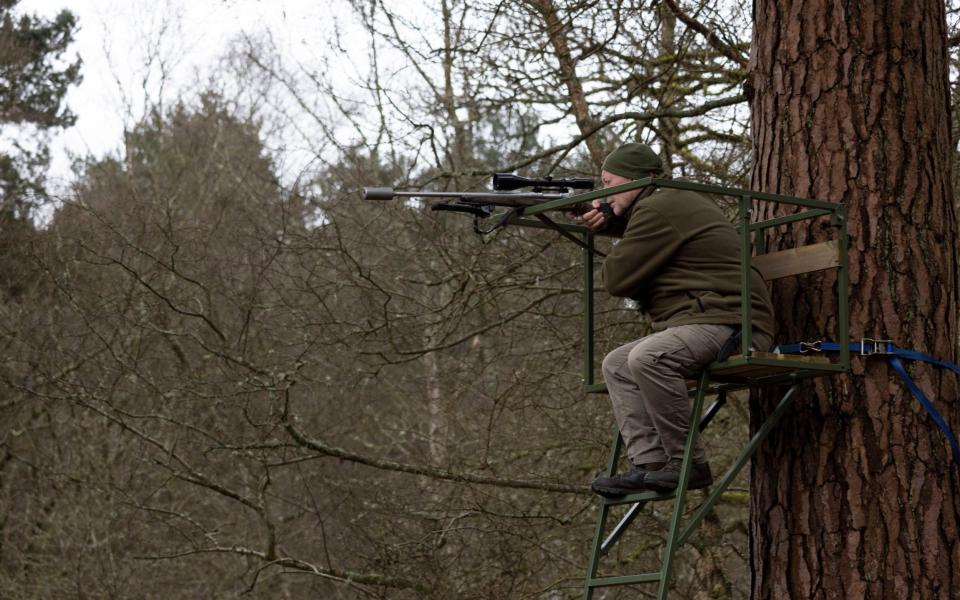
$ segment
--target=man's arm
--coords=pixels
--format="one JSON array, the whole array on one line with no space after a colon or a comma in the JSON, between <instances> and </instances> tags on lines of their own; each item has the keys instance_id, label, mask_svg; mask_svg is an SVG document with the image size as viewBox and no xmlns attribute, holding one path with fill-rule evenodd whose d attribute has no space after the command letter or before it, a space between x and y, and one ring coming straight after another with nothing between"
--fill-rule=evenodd
<instances>
[{"instance_id":1,"label":"man's arm","mask_svg":"<svg viewBox=\"0 0 960 600\"><path fill-rule=\"evenodd\" d=\"M633 210L623 237L613 248L603 263L602 272L604 284L608 292L613 296L633 298L644 297L643 288L649 281L670 259L681 245L682 239L680 234L673 225L658 212L643 206L636 206Z\"/></svg>"}]
</instances>

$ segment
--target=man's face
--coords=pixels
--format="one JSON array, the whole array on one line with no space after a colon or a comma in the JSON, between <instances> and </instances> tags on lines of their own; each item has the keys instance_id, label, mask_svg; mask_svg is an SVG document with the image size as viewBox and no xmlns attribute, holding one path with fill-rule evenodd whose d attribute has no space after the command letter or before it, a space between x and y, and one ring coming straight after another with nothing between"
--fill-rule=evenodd
<instances>
[{"instance_id":1,"label":"man's face","mask_svg":"<svg viewBox=\"0 0 960 600\"><path fill-rule=\"evenodd\" d=\"M615 214L622 215L627 211L638 194L641 190L632 190L607 197L607 200L612 207ZM603 188L607 188L627 183L634 180L603 170L601 174L601 180Z\"/></svg>"}]
</instances>

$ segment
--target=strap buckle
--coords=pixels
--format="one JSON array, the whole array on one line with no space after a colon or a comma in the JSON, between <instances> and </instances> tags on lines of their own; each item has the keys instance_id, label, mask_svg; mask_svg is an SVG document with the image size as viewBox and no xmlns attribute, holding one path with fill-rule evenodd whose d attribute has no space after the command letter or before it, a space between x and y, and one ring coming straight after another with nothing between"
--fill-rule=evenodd
<instances>
[{"instance_id":1,"label":"strap buckle","mask_svg":"<svg viewBox=\"0 0 960 600\"><path fill-rule=\"evenodd\" d=\"M893 341L888 339L861 338L860 347L860 353L862 356L883 355L888 355L893 354Z\"/></svg>"},{"instance_id":2,"label":"strap buckle","mask_svg":"<svg viewBox=\"0 0 960 600\"><path fill-rule=\"evenodd\" d=\"M807 342L799 342L799 351L802 355L808 352L822 352L822 341L818 340L817 341Z\"/></svg>"}]
</instances>

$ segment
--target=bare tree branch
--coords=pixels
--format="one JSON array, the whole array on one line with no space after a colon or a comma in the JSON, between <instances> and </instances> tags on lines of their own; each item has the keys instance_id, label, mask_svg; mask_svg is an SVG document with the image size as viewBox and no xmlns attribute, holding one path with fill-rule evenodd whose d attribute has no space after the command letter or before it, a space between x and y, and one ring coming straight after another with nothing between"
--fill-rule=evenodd
<instances>
[{"instance_id":1,"label":"bare tree branch","mask_svg":"<svg viewBox=\"0 0 960 600\"><path fill-rule=\"evenodd\" d=\"M725 56L739 65L743 68L747 68L748 61L722 40L719 37L716 32L711 30L697 20L684 12L674 0L662 0L677 17L688 27L704 36L704 37L710 45Z\"/></svg>"},{"instance_id":2,"label":"bare tree branch","mask_svg":"<svg viewBox=\"0 0 960 600\"><path fill-rule=\"evenodd\" d=\"M380 469L430 477L436 479L465 483L469 483L519 489L529 489L558 493L591 494L588 486L517 480L483 476L465 473L459 473L434 467L407 464L370 457L330 445L318 439L309 436L296 427L289 412L289 391L286 391L283 408L283 424L292 437L301 445L321 454Z\"/></svg>"}]
</instances>

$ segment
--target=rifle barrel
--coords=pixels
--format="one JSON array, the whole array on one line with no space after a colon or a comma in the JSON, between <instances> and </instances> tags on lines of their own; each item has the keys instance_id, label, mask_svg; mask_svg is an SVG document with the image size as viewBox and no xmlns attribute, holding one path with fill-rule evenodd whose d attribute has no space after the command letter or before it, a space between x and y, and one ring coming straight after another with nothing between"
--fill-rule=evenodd
<instances>
[{"instance_id":1,"label":"rifle barrel","mask_svg":"<svg viewBox=\"0 0 960 600\"><path fill-rule=\"evenodd\" d=\"M393 188L381 187L364 187L363 190L365 200L392 200L395 194Z\"/></svg>"},{"instance_id":2,"label":"rifle barrel","mask_svg":"<svg viewBox=\"0 0 960 600\"><path fill-rule=\"evenodd\" d=\"M390 200L396 197L447 198L458 199L465 202L479 204L490 204L504 206L512 206L531 205L543 201L559 199L569 195L560 193L514 192L466 192L396 191L392 188L378 187L364 187L364 200Z\"/></svg>"}]
</instances>

